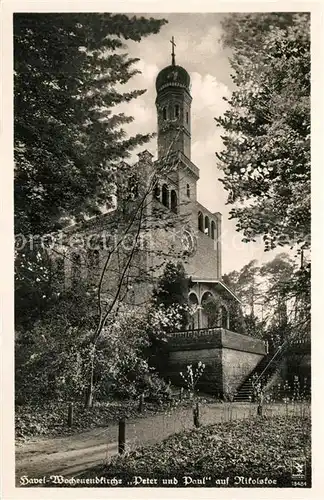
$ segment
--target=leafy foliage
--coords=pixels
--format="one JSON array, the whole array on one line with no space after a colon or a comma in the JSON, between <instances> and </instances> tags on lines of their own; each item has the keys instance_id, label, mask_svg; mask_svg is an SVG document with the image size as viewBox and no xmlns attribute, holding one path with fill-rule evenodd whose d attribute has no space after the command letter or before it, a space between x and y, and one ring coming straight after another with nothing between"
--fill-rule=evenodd
<instances>
[{"instance_id":1,"label":"leafy foliage","mask_svg":"<svg viewBox=\"0 0 324 500\"><path fill-rule=\"evenodd\" d=\"M55 304L44 313L42 319L37 321L31 329L22 330L17 333L16 343L15 364L16 369L15 380L17 402L38 402L42 399L46 400L55 399L78 400L81 396L84 389L85 366L84 364L88 354L88 338L97 318L97 312L93 305L93 298L87 289L81 287L74 291L70 291L61 294Z\"/></svg>"},{"instance_id":2,"label":"leafy foliage","mask_svg":"<svg viewBox=\"0 0 324 500\"><path fill-rule=\"evenodd\" d=\"M40 317L55 297L52 269L45 251L39 244L31 246L35 237L50 234L74 221L83 221L85 217L100 214L102 209L111 208L113 187L120 170L124 176L123 162L136 146L144 144L152 136L138 134L134 137L127 138L124 128L133 118L115 110L118 104L128 102L143 94L144 90L123 91L123 87L138 71L134 65L138 60L128 56L125 41L130 40L140 42L142 38L157 32L166 21L120 14L78 13L15 13L14 18L14 148L15 170L15 233L28 241L24 248L16 252L15 268L16 290L16 322L18 327L30 328L35 320Z\"/></svg>"},{"instance_id":3,"label":"leafy foliage","mask_svg":"<svg viewBox=\"0 0 324 500\"><path fill-rule=\"evenodd\" d=\"M227 17L224 22L224 42L233 52L231 63L233 70L232 78L236 88L228 102L229 108L222 117L216 119L217 124L225 130L223 151L217 155L224 177L221 181L228 192L228 203L232 204L231 216L237 220L237 230L243 233L245 241L255 241L256 237L263 236L266 250L287 244L306 246L310 244L310 19L308 13L267 13L263 14L237 14Z\"/></svg>"},{"instance_id":4,"label":"leafy foliage","mask_svg":"<svg viewBox=\"0 0 324 500\"><path fill-rule=\"evenodd\" d=\"M189 279L186 275L183 264L179 261L176 265L168 261L164 268L164 271L158 282L157 286L153 293L153 302L158 306L162 305L166 310L170 307L176 306L182 317L181 316L180 328L185 328L188 323L188 295L190 283L189 284Z\"/></svg>"},{"instance_id":5,"label":"leafy foliage","mask_svg":"<svg viewBox=\"0 0 324 500\"><path fill-rule=\"evenodd\" d=\"M70 290L60 294L56 301L30 329L18 331L16 342L16 401L20 404L37 404L41 401L61 400L78 402L82 400L87 386L91 345L90 339L98 321L98 312L93 294L89 289L80 284L76 290ZM160 322L169 323L163 314L157 315L143 307L130 308L121 304L117 312L110 317L99 340L94 357L94 391L97 401L105 401L110 397L125 398L136 398L143 392L148 400L160 402L170 399L167 384L155 372L149 363L152 352L150 333L154 327L161 328Z\"/></svg>"},{"instance_id":6,"label":"leafy foliage","mask_svg":"<svg viewBox=\"0 0 324 500\"><path fill-rule=\"evenodd\" d=\"M199 430L192 430L174 435L159 444L130 452L127 456L114 459L109 465L109 469L100 467L100 474L122 475L126 478L132 479L136 475L155 477L167 477L171 470L173 476L188 475L197 476L210 475L210 471L217 471L218 477L235 476L271 477L284 481L290 481L291 461L291 456L306 456L310 458L311 449L310 430L310 419L306 417L289 416L289 417L278 416L269 418L251 418L247 420L237 420L205 427ZM259 444L255 446L256 439ZM95 472L99 472L98 467Z\"/></svg>"},{"instance_id":7,"label":"leafy foliage","mask_svg":"<svg viewBox=\"0 0 324 500\"><path fill-rule=\"evenodd\" d=\"M167 384L157 375L149 364L150 351L149 326L148 311L143 307L131 308L121 305L113 321L104 328L97 350L95 369L95 390L97 394L97 399L104 399L112 394L120 398L132 398L144 393L147 399L161 401L168 398L167 389Z\"/></svg>"},{"instance_id":8,"label":"leafy foliage","mask_svg":"<svg viewBox=\"0 0 324 500\"><path fill-rule=\"evenodd\" d=\"M152 33L157 33L165 21L117 14L71 13L64 14L56 13L16 13L14 17L15 105L14 127L15 137L15 233L32 234L43 234L59 228L72 218L83 220L84 216L100 213L100 207L110 204L111 184L120 161L128 156L131 150L149 139L150 135L137 135L128 139L122 127L133 119L121 113L115 115L112 110L117 104L129 101L141 95L145 90L122 92L122 86L138 71L133 67L137 60L126 55L124 40L128 39L138 41Z\"/></svg>"}]
</instances>

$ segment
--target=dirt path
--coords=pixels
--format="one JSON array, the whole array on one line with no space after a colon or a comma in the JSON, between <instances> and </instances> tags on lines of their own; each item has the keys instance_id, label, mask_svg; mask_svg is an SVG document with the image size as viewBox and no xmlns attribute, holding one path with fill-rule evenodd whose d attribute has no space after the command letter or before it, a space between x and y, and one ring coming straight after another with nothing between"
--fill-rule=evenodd
<instances>
[{"instance_id":1,"label":"dirt path","mask_svg":"<svg viewBox=\"0 0 324 500\"><path fill-rule=\"evenodd\" d=\"M66 437L59 437L51 439L37 439L16 446L16 474L17 486L20 486L20 477L25 476L36 478L53 475L76 476L92 466L105 462L117 453L117 442L118 430L117 425L111 425L106 428L99 428ZM126 445L128 449L151 444L162 440L170 435L193 427L192 408L175 409L168 413L129 421L126 424ZM228 405L218 403L201 406L201 421L202 425L220 422L229 418ZM232 404L232 419L248 417L252 405L241 404Z\"/></svg>"}]
</instances>

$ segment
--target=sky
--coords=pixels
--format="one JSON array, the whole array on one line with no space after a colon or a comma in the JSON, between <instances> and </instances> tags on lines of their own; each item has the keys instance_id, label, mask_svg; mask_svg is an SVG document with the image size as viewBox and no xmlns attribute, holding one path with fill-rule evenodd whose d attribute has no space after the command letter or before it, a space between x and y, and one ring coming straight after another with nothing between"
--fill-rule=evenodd
<instances>
[{"instance_id":1,"label":"sky","mask_svg":"<svg viewBox=\"0 0 324 500\"><path fill-rule=\"evenodd\" d=\"M198 201L213 213L217 211L223 213L222 234L222 273L238 270L253 259L257 259L261 263L271 260L277 254L287 250L281 248L271 252L264 252L262 241L258 243L242 243L242 234L235 231L235 221L228 218L231 205L226 205L227 195L219 179L223 173L217 168L215 152L219 152L223 147L221 137L223 131L216 124L214 117L221 115L227 110L227 104L223 97L229 98L233 89L229 58L230 54L229 49L223 49L220 39L222 34L221 20L224 15L219 13L191 14L177 13L179 14L154 14L155 18L166 18L169 24L164 25L158 34L143 39L140 43L127 41L127 48L130 56L141 58L136 67L142 72L130 80L128 88L148 89L143 95L120 108L125 113L134 117L134 122L126 127L128 134L149 133L157 130L155 78L160 70L171 63L171 37L174 36L176 45L175 51L177 64L184 67L190 75L192 87L191 92L193 100L191 110L192 127L191 136L191 160L200 170L200 178L198 182ZM157 143L155 138L142 149L147 149L156 156Z\"/></svg>"}]
</instances>

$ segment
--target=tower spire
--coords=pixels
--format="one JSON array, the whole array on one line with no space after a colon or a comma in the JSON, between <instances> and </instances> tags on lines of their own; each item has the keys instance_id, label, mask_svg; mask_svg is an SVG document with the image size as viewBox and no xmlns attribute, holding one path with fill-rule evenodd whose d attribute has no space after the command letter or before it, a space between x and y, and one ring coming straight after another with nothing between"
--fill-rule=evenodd
<instances>
[{"instance_id":1,"label":"tower spire","mask_svg":"<svg viewBox=\"0 0 324 500\"><path fill-rule=\"evenodd\" d=\"M174 36L172 36L172 38L170 42L172 46L172 50L171 54L172 58L172 65L175 65L175 55L174 48L176 45L174 41Z\"/></svg>"}]
</instances>

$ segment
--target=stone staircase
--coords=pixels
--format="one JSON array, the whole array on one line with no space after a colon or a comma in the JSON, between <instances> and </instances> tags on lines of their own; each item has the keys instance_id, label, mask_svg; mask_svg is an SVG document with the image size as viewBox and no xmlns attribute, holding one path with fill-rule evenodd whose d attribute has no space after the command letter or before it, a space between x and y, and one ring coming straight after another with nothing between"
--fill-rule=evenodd
<instances>
[{"instance_id":1,"label":"stone staircase","mask_svg":"<svg viewBox=\"0 0 324 500\"><path fill-rule=\"evenodd\" d=\"M253 381L260 377L259 382L260 380L262 386L265 386L270 378L275 372L277 367L277 362L282 358L276 354L276 362L270 362L274 357L273 353L266 355L243 382L237 391L234 397L234 402L248 402L252 401L253 395Z\"/></svg>"}]
</instances>

